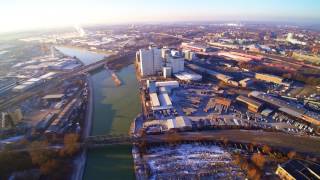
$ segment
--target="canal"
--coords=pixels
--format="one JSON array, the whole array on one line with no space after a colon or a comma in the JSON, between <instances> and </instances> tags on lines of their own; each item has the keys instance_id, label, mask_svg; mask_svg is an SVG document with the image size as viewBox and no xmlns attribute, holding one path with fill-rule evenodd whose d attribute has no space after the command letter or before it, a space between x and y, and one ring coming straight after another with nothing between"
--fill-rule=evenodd
<instances>
[{"instance_id":1,"label":"canal","mask_svg":"<svg viewBox=\"0 0 320 180\"><path fill-rule=\"evenodd\" d=\"M138 92L138 86L136 78L134 65L129 65L129 66L122 68L117 74L122 82L122 86L116 87L109 72L104 69L92 73L90 77L93 83L94 99L93 120L92 124L91 135L116 134L127 134L131 123L134 118L141 110L140 102ZM119 145L115 146L109 146L102 148L88 151L86 167L84 175L84 180L116 179L134 179L133 161L131 151L131 146L127 145ZM70 56L75 56L81 60L85 64L89 64L102 59L104 55L82 50L63 47L57 47L63 53Z\"/></svg>"}]
</instances>

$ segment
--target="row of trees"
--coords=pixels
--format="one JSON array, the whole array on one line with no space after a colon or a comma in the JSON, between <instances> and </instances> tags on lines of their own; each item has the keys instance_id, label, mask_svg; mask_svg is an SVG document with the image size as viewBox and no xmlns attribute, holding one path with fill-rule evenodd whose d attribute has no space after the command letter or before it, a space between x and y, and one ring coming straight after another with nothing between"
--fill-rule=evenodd
<instances>
[{"instance_id":1,"label":"row of trees","mask_svg":"<svg viewBox=\"0 0 320 180\"><path fill-rule=\"evenodd\" d=\"M265 161L265 160L264 156L259 153L254 153L251 158L251 159L248 160L247 158L242 156L239 154L235 155L234 158L234 164L238 165L242 170L246 171L248 178L253 180L257 180L261 179L262 172L261 169L263 168Z\"/></svg>"},{"instance_id":2,"label":"row of trees","mask_svg":"<svg viewBox=\"0 0 320 180\"><path fill-rule=\"evenodd\" d=\"M47 140L39 141L34 141L27 145L26 151L15 151L14 149L8 148L0 152L0 179L7 179L12 173L22 171L34 169L40 169L41 176L46 176L55 179L67 179L67 174L72 170L71 161L71 157L75 155L80 149L79 142L79 135L75 134L68 134L64 136L64 145L62 149L57 150L51 147ZM29 142L23 142L23 144L27 144Z\"/></svg>"},{"instance_id":3,"label":"row of trees","mask_svg":"<svg viewBox=\"0 0 320 180\"><path fill-rule=\"evenodd\" d=\"M38 141L32 142L30 146L28 151L30 155L33 164L39 167L42 174L47 175L51 177L55 177L57 179L65 179L66 175L73 168L70 164L70 158L78 152L80 148L79 143L79 134L68 134L64 136L64 144L63 148L57 151L50 149L47 141ZM44 148L38 148L42 146Z\"/></svg>"},{"instance_id":4,"label":"row of trees","mask_svg":"<svg viewBox=\"0 0 320 180\"><path fill-rule=\"evenodd\" d=\"M296 153L297 152L291 151L286 155L282 156L284 155L275 156L271 149L268 145L264 145L261 149L262 149L262 152L258 152L254 153L249 157L247 157L241 154L236 154L233 156L234 160L234 164L238 165L242 170L246 171L248 178L252 180L260 180L265 170L265 165L268 163L272 162L277 163L281 163L293 158L296 157ZM254 143L252 146L248 146L250 147L254 146Z\"/></svg>"}]
</instances>

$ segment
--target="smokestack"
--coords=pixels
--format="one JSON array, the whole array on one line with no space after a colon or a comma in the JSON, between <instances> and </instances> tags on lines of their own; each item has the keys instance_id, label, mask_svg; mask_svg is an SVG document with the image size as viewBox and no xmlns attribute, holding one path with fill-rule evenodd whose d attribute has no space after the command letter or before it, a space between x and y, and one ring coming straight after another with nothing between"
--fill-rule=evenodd
<instances>
[{"instance_id":1,"label":"smokestack","mask_svg":"<svg viewBox=\"0 0 320 180\"><path fill-rule=\"evenodd\" d=\"M85 37L85 32L83 28L78 25L76 25L74 26L76 30L79 34L79 36L83 37L84 35Z\"/></svg>"}]
</instances>

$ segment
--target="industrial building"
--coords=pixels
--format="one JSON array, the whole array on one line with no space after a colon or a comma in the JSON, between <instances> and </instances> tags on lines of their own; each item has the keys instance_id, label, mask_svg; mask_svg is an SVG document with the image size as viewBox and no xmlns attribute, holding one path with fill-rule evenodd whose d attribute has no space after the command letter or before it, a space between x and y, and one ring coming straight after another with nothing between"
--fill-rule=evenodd
<instances>
[{"instance_id":1,"label":"industrial building","mask_svg":"<svg viewBox=\"0 0 320 180\"><path fill-rule=\"evenodd\" d=\"M188 64L187 67L194 71L198 73L203 73L208 74L208 75L217 79L233 86L239 86L239 84L238 82L233 80L233 77L217 72L209 69L204 68L194 64Z\"/></svg>"},{"instance_id":2,"label":"industrial building","mask_svg":"<svg viewBox=\"0 0 320 180\"><path fill-rule=\"evenodd\" d=\"M48 113L42 120L37 123L36 128L38 130L43 130L47 129L54 120L56 118L57 114L55 113Z\"/></svg>"},{"instance_id":3,"label":"industrial building","mask_svg":"<svg viewBox=\"0 0 320 180\"><path fill-rule=\"evenodd\" d=\"M165 93L161 92L160 93L156 94L158 93L152 93L148 94L150 95L151 107L152 105L151 109L155 111L158 110L162 110L169 109L173 108L171 100L168 94L169 93Z\"/></svg>"},{"instance_id":4,"label":"industrial building","mask_svg":"<svg viewBox=\"0 0 320 180\"><path fill-rule=\"evenodd\" d=\"M266 103L276 108L281 112L286 114L291 117L298 119L317 126L319 127L320 125L320 115L316 113L314 113L304 108L296 108L294 104L289 104L285 101L275 97L262 92L256 91L251 91L253 92L249 93L249 97L253 97Z\"/></svg>"},{"instance_id":5,"label":"industrial building","mask_svg":"<svg viewBox=\"0 0 320 180\"><path fill-rule=\"evenodd\" d=\"M49 72L37 78L32 78L12 88L12 91L17 92L24 92L34 87L39 85L47 80L49 80L55 77L56 75L56 73L54 72Z\"/></svg>"},{"instance_id":6,"label":"industrial building","mask_svg":"<svg viewBox=\"0 0 320 180\"><path fill-rule=\"evenodd\" d=\"M147 121L143 123L143 127L146 128L148 133L160 133L165 131L169 131L173 129L176 130L188 130L192 129L192 124L190 119L186 117L182 116L179 116L171 119L159 120L155 120Z\"/></svg>"},{"instance_id":7,"label":"industrial building","mask_svg":"<svg viewBox=\"0 0 320 180\"><path fill-rule=\"evenodd\" d=\"M169 95L171 91L171 89L179 87L179 83L176 81L166 81L160 82L148 81L147 83L148 85L151 108L153 111L169 109L173 108L172 102L170 97Z\"/></svg>"},{"instance_id":8,"label":"industrial building","mask_svg":"<svg viewBox=\"0 0 320 180\"><path fill-rule=\"evenodd\" d=\"M253 112L258 112L261 108L263 104L258 101L255 100L251 98L241 95L237 97L236 100L240 102L244 103L248 106L248 110L252 111Z\"/></svg>"},{"instance_id":9,"label":"industrial building","mask_svg":"<svg viewBox=\"0 0 320 180\"><path fill-rule=\"evenodd\" d=\"M183 81L189 82L194 81L200 81L202 80L202 76L198 74L184 71L184 72L179 73L175 74L175 77L180 80Z\"/></svg>"},{"instance_id":10,"label":"industrial building","mask_svg":"<svg viewBox=\"0 0 320 180\"><path fill-rule=\"evenodd\" d=\"M40 84L40 82L38 81L27 81L23 83L14 87L12 90L15 92L24 92Z\"/></svg>"},{"instance_id":11,"label":"industrial building","mask_svg":"<svg viewBox=\"0 0 320 180\"><path fill-rule=\"evenodd\" d=\"M282 84L283 80L283 78L278 76L268 74L256 73L255 76L256 79L268 82L271 82L277 84Z\"/></svg>"},{"instance_id":12,"label":"industrial building","mask_svg":"<svg viewBox=\"0 0 320 180\"><path fill-rule=\"evenodd\" d=\"M155 86L158 87L162 87L175 88L179 87L179 82L177 81L157 81L159 82L155 82Z\"/></svg>"},{"instance_id":13,"label":"industrial building","mask_svg":"<svg viewBox=\"0 0 320 180\"><path fill-rule=\"evenodd\" d=\"M226 52L222 51L217 54L220 56L221 56L232 59L232 60L247 62L254 60L262 60L263 57L261 56L255 56L241 53L235 52Z\"/></svg>"},{"instance_id":14,"label":"industrial building","mask_svg":"<svg viewBox=\"0 0 320 180\"><path fill-rule=\"evenodd\" d=\"M162 56L165 57L164 60L166 65L164 66L169 67L171 68L172 75L173 74L184 71L184 57L183 57L181 52L176 50L167 51L169 50L167 49L166 49L161 53L163 53Z\"/></svg>"},{"instance_id":15,"label":"industrial building","mask_svg":"<svg viewBox=\"0 0 320 180\"><path fill-rule=\"evenodd\" d=\"M166 66L171 67L172 71L173 74L184 71L184 58L181 56L169 56L168 58L167 56L166 63L167 61Z\"/></svg>"},{"instance_id":16,"label":"industrial building","mask_svg":"<svg viewBox=\"0 0 320 180\"><path fill-rule=\"evenodd\" d=\"M172 68L170 67L163 67L163 77L166 78L170 78L172 75Z\"/></svg>"},{"instance_id":17,"label":"industrial building","mask_svg":"<svg viewBox=\"0 0 320 180\"><path fill-rule=\"evenodd\" d=\"M57 74L56 72L49 72L37 78L45 80L49 80L55 77Z\"/></svg>"},{"instance_id":18,"label":"industrial building","mask_svg":"<svg viewBox=\"0 0 320 180\"><path fill-rule=\"evenodd\" d=\"M278 167L275 173L281 178L279 179L288 180L303 180L320 179L320 164L313 162L299 159L292 159L280 165L278 165Z\"/></svg>"},{"instance_id":19,"label":"industrial building","mask_svg":"<svg viewBox=\"0 0 320 180\"><path fill-rule=\"evenodd\" d=\"M248 62L252 60L252 58L246 57L241 56L232 54L228 52L219 52L218 55L221 56L232 59L233 60L239 61Z\"/></svg>"},{"instance_id":20,"label":"industrial building","mask_svg":"<svg viewBox=\"0 0 320 180\"><path fill-rule=\"evenodd\" d=\"M159 92L159 97L158 95L160 102L160 104L165 107L172 107L172 103L170 98L167 92Z\"/></svg>"},{"instance_id":21,"label":"industrial building","mask_svg":"<svg viewBox=\"0 0 320 180\"><path fill-rule=\"evenodd\" d=\"M307 43L302 41L300 41L296 39L294 39L294 34L292 33L288 33L287 36L286 41L292 43L292 44L307 45Z\"/></svg>"},{"instance_id":22,"label":"industrial building","mask_svg":"<svg viewBox=\"0 0 320 180\"><path fill-rule=\"evenodd\" d=\"M0 122L1 128L5 128L12 127L21 122L23 118L23 113L22 115L21 109L14 109L16 110L12 110L7 112L1 112Z\"/></svg>"},{"instance_id":23,"label":"industrial building","mask_svg":"<svg viewBox=\"0 0 320 180\"><path fill-rule=\"evenodd\" d=\"M163 60L161 56L161 49L159 49L155 47L149 47L149 49L140 49L137 53L138 61L140 66L140 70L141 76L146 76L155 75L162 70L163 66Z\"/></svg>"},{"instance_id":24,"label":"industrial building","mask_svg":"<svg viewBox=\"0 0 320 180\"><path fill-rule=\"evenodd\" d=\"M179 51L174 50L170 50L167 48L160 49L153 47L149 47L149 49L140 49L137 53L137 60L139 64L141 77L142 76L147 76L158 75L158 73L162 72L164 77L166 78L171 76L172 74L184 71L184 58Z\"/></svg>"},{"instance_id":25,"label":"industrial building","mask_svg":"<svg viewBox=\"0 0 320 180\"><path fill-rule=\"evenodd\" d=\"M184 50L190 50L196 52L207 52L208 50L208 48L206 46L194 43L195 42L189 43L182 42L180 47Z\"/></svg>"},{"instance_id":26,"label":"industrial building","mask_svg":"<svg viewBox=\"0 0 320 180\"><path fill-rule=\"evenodd\" d=\"M196 59L196 53L190 50L185 50L183 51L184 55L184 58L187 60L191 61L195 59Z\"/></svg>"},{"instance_id":27,"label":"industrial building","mask_svg":"<svg viewBox=\"0 0 320 180\"><path fill-rule=\"evenodd\" d=\"M167 127L170 131L170 129L175 129L184 130L191 129L192 127L192 125L190 119L187 118L182 116L180 116L176 117L177 118L167 120Z\"/></svg>"},{"instance_id":28,"label":"industrial building","mask_svg":"<svg viewBox=\"0 0 320 180\"><path fill-rule=\"evenodd\" d=\"M166 59L168 54L170 54L170 49L166 47L163 47L161 50L161 57L164 59Z\"/></svg>"},{"instance_id":29,"label":"industrial building","mask_svg":"<svg viewBox=\"0 0 320 180\"><path fill-rule=\"evenodd\" d=\"M60 101L66 96L63 94L49 94L51 95L47 95L41 98L47 101Z\"/></svg>"},{"instance_id":30,"label":"industrial building","mask_svg":"<svg viewBox=\"0 0 320 180\"><path fill-rule=\"evenodd\" d=\"M59 62L52 64L48 66L48 69L57 70L72 70L77 68L81 66L81 65L76 59L70 58L62 58L64 59L60 59Z\"/></svg>"},{"instance_id":31,"label":"industrial building","mask_svg":"<svg viewBox=\"0 0 320 180\"><path fill-rule=\"evenodd\" d=\"M157 93L151 93L149 94L152 107L152 108L156 108L160 107L160 104Z\"/></svg>"},{"instance_id":32,"label":"industrial building","mask_svg":"<svg viewBox=\"0 0 320 180\"><path fill-rule=\"evenodd\" d=\"M253 85L254 83L254 81L250 78L246 78L240 81L239 82L240 86L243 87L249 87Z\"/></svg>"}]
</instances>

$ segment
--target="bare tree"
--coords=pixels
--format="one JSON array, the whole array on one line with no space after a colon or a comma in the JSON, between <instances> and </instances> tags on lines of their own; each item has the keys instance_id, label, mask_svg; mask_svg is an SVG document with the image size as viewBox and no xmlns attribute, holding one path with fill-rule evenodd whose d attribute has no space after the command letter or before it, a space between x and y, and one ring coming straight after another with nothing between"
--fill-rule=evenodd
<instances>
[{"instance_id":1,"label":"bare tree","mask_svg":"<svg viewBox=\"0 0 320 180\"><path fill-rule=\"evenodd\" d=\"M33 164L41 166L41 165L45 163L50 159L51 159L52 155L53 155L52 151L49 150L48 143L47 141L34 141L29 145L28 150L30 156Z\"/></svg>"},{"instance_id":2,"label":"bare tree","mask_svg":"<svg viewBox=\"0 0 320 180\"><path fill-rule=\"evenodd\" d=\"M75 134L71 133L73 134L68 134L64 136L64 147L65 148L61 149L60 154L62 156L71 156L78 152L80 148L79 141L80 138L78 134Z\"/></svg>"},{"instance_id":3,"label":"bare tree","mask_svg":"<svg viewBox=\"0 0 320 180\"><path fill-rule=\"evenodd\" d=\"M261 171L255 166L250 166L248 169L247 174L249 178L249 179L256 180L260 180L261 178Z\"/></svg>"},{"instance_id":4,"label":"bare tree","mask_svg":"<svg viewBox=\"0 0 320 180\"><path fill-rule=\"evenodd\" d=\"M261 169L264 167L265 161L265 157L260 153L254 153L251 158L252 162Z\"/></svg>"},{"instance_id":5,"label":"bare tree","mask_svg":"<svg viewBox=\"0 0 320 180\"><path fill-rule=\"evenodd\" d=\"M291 159L295 157L296 156L296 152L294 151L290 151L287 155L288 158Z\"/></svg>"},{"instance_id":6,"label":"bare tree","mask_svg":"<svg viewBox=\"0 0 320 180\"><path fill-rule=\"evenodd\" d=\"M267 154L270 154L271 153L271 149L268 145L264 145L262 148L262 151Z\"/></svg>"}]
</instances>

